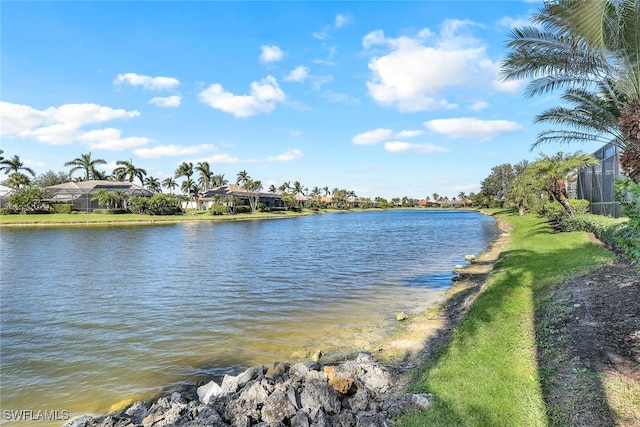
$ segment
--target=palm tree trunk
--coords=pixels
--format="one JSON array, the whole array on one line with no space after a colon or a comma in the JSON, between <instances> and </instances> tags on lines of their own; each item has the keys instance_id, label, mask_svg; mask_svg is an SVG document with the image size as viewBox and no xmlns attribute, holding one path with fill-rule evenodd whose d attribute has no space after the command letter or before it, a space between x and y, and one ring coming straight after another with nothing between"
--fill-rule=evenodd
<instances>
[{"instance_id":1,"label":"palm tree trunk","mask_svg":"<svg viewBox=\"0 0 640 427\"><path fill-rule=\"evenodd\" d=\"M563 180L551 179L548 186L549 190L553 196L563 207L569 215L573 215L573 211L571 207L566 189L566 186Z\"/></svg>"},{"instance_id":2,"label":"palm tree trunk","mask_svg":"<svg viewBox=\"0 0 640 427\"><path fill-rule=\"evenodd\" d=\"M631 179L636 183L640 182L640 100L635 100L631 102L622 110L619 125L622 134L625 142L624 151L620 157L620 161L622 166L628 173Z\"/></svg>"}]
</instances>

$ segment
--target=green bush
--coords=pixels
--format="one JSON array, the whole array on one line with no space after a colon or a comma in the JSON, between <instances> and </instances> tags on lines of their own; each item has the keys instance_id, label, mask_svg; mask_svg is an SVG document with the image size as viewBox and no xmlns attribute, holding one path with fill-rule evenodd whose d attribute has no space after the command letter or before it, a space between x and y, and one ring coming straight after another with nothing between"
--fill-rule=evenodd
<instances>
[{"instance_id":1,"label":"green bush","mask_svg":"<svg viewBox=\"0 0 640 427\"><path fill-rule=\"evenodd\" d=\"M11 208L0 208L0 215L5 215L16 214L20 212L16 210Z\"/></svg>"},{"instance_id":2,"label":"green bush","mask_svg":"<svg viewBox=\"0 0 640 427\"><path fill-rule=\"evenodd\" d=\"M629 220L625 218L614 218L597 215L587 214L582 214L564 218L560 223L564 231L580 231L591 232L599 239L609 246L622 253L634 263L640 263L640 230L631 226Z\"/></svg>"},{"instance_id":3,"label":"green bush","mask_svg":"<svg viewBox=\"0 0 640 427\"><path fill-rule=\"evenodd\" d=\"M73 209L73 205L72 204L64 203L53 203L55 204L50 204L49 209L50 213L55 214L70 214Z\"/></svg>"},{"instance_id":4,"label":"green bush","mask_svg":"<svg viewBox=\"0 0 640 427\"><path fill-rule=\"evenodd\" d=\"M543 216L544 216L553 221L560 221L570 216L569 215L563 206L557 201L550 202L541 204L538 208L538 213ZM574 215L578 215L587 214L589 211L589 201L587 200L570 199L569 203L573 211Z\"/></svg>"},{"instance_id":5,"label":"green bush","mask_svg":"<svg viewBox=\"0 0 640 427\"><path fill-rule=\"evenodd\" d=\"M212 205L208 210L211 215L222 215L228 213L228 207L224 205Z\"/></svg>"},{"instance_id":6,"label":"green bush","mask_svg":"<svg viewBox=\"0 0 640 427\"><path fill-rule=\"evenodd\" d=\"M236 213L238 214L247 213L251 213L251 207L246 205L240 205L236 207Z\"/></svg>"}]
</instances>

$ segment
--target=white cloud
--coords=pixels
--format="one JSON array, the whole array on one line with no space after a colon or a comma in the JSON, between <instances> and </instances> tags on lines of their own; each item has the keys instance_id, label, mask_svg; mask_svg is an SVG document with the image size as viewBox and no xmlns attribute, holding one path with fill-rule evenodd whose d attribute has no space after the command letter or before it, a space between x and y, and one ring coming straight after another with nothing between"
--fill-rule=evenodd
<instances>
[{"instance_id":1,"label":"white cloud","mask_svg":"<svg viewBox=\"0 0 640 427\"><path fill-rule=\"evenodd\" d=\"M437 152L444 152L448 151L448 149L428 143L426 144L415 144L402 141L391 141L384 144L385 149L390 152L415 152L419 153L426 154Z\"/></svg>"},{"instance_id":2,"label":"white cloud","mask_svg":"<svg viewBox=\"0 0 640 427\"><path fill-rule=\"evenodd\" d=\"M102 106L95 104L66 104L59 107L50 107L45 110L38 110L28 106L0 101L0 115L2 119L2 135L8 135L12 134L25 138L33 138L40 142L53 145L64 145L76 142L87 142L91 136L91 132L97 132L101 130L94 130L89 133L80 129L85 126L110 121L116 119L127 119L139 116L139 112L135 110L129 111ZM147 138L133 137L138 139L127 139L121 144L139 144ZM112 135L115 129L111 129Z\"/></svg>"},{"instance_id":3,"label":"white cloud","mask_svg":"<svg viewBox=\"0 0 640 427\"><path fill-rule=\"evenodd\" d=\"M504 120L481 120L476 118L462 117L464 118L438 119L424 122L425 126L435 132L446 136L450 138L457 138L476 139L484 141L489 140L501 134L521 130L522 126L515 122Z\"/></svg>"},{"instance_id":4,"label":"white cloud","mask_svg":"<svg viewBox=\"0 0 640 427\"><path fill-rule=\"evenodd\" d=\"M179 80L172 77L161 77L163 76L154 77L133 73L126 73L124 74L118 74L117 78L115 79L114 84L128 84L134 86L141 86L146 89L151 90L160 90L171 89L179 85Z\"/></svg>"},{"instance_id":5,"label":"white cloud","mask_svg":"<svg viewBox=\"0 0 640 427\"><path fill-rule=\"evenodd\" d=\"M397 133L396 133L394 137L399 139L402 138L409 138L417 136L423 133L423 131L421 130L404 130Z\"/></svg>"},{"instance_id":6,"label":"white cloud","mask_svg":"<svg viewBox=\"0 0 640 427\"><path fill-rule=\"evenodd\" d=\"M297 149L293 149L286 152L276 156L271 156L266 159L267 162L282 162L293 161L302 158L303 154L301 150Z\"/></svg>"},{"instance_id":7,"label":"white cloud","mask_svg":"<svg viewBox=\"0 0 640 427\"><path fill-rule=\"evenodd\" d=\"M285 53L277 46L273 45L262 45L261 48L261 53L259 57L260 62L267 63L275 62L281 60Z\"/></svg>"},{"instance_id":8,"label":"white cloud","mask_svg":"<svg viewBox=\"0 0 640 427\"><path fill-rule=\"evenodd\" d=\"M387 139L392 135L392 130L388 129L379 128L374 130L361 133L357 135L352 138L352 142L359 145L373 145L383 141Z\"/></svg>"},{"instance_id":9,"label":"white cloud","mask_svg":"<svg viewBox=\"0 0 640 427\"><path fill-rule=\"evenodd\" d=\"M181 97L176 95L165 97L155 97L150 100L149 103L155 105L159 107L169 108L174 107L179 107L181 104Z\"/></svg>"},{"instance_id":10,"label":"white cloud","mask_svg":"<svg viewBox=\"0 0 640 427\"><path fill-rule=\"evenodd\" d=\"M335 29L338 29L344 27L350 20L348 17L342 14L338 14L335 19L334 26Z\"/></svg>"},{"instance_id":11,"label":"white cloud","mask_svg":"<svg viewBox=\"0 0 640 427\"><path fill-rule=\"evenodd\" d=\"M496 79L498 71L488 59L485 44L471 35L470 29L478 25L470 21L448 20L443 23L440 33L436 36L429 29L423 29L415 37L403 36L396 38L387 37L381 29L371 32L364 37L362 43L365 48L379 46L386 49L386 54L371 57L368 66L372 73L367 83L369 94L374 101L384 106L394 107L402 112L410 112L457 108L456 104L445 98L447 91L463 86L474 85L484 88L489 87L491 81Z\"/></svg>"},{"instance_id":12,"label":"white cloud","mask_svg":"<svg viewBox=\"0 0 640 427\"><path fill-rule=\"evenodd\" d=\"M330 90L326 90L320 95L325 99L330 102L339 103L343 103L349 105L358 105L361 101L357 98L356 98L349 94L335 92Z\"/></svg>"},{"instance_id":13,"label":"white cloud","mask_svg":"<svg viewBox=\"0 0 640 427\"><path fill-rule=\"evenodd\" d=\"M213 145L207 144L185 146L169 144L171 145L163 145L147 148L140 148L133 151L138 156L142 158L148 159L161 157L184 156L189 156L198 155L207 152L214 151L215 147Z\"/></svg>"},{"instance_id":14,"label":"white cloud","mask_svg":"<svg viewBox=\"0 0 640 427\"><path fill-rule=\"evenodd\" d=\"M305 81L309 75L309 71L307 67L302 66L298 66L287 75L284 79L285 81L289 81L298 82L300 83Z\"/></svg>"},{"instance_id":15,"label":"white cloud","mask_svg":"<svg viewBox=\"0 0 640 427\"><path fill-rule=\"evenodd\" d=\"M271 76L267 77L257 82L255 81L251 83L251 91L250 95L238 95L225 91L221 84L212 84L198 95L200 100L213 108L230 113L237 117L247 117L259 114L271 113L275 108L276 103L285 101L286 97L284 93L280 88L275 78Z\"/></svg>"},{"instance_id":16,"label":"white cloud","mask_svg":"<svg viewBox=\"0 0 640 427\"><path fill-rule=\"evenodd\" d=\"M512 28L530 26L534 26L534 25L527 16L524 17L522 16L514 18L512 17L506 16L501 18L498 22L501 27L509 29Z\"/></svg>"},{"instance_id":17,"label":"white cloud","mask_svg":"<svg viewBox=\"0 0 640 427\"><path fill-rule=\"evenodd\" d=\"M85 132L77 138L79 141L88 145L90 148L95 149L111 150L113 151L129 149L145 145L151 140L144 137L130 137L122 138L120 130L112 128L106 128Z\"/></svg>"},{"instance_id":18,"label":"white cloud","mask_svg":"<svg viewBox=\"0 0 640 427\"><path fill-rule=\"evenodd\" d=\"M480 100L473 103L470 108L474 111L477 112L485 109L489 107L490 106L489 103L488 103L484 101Z\"/></svg>"}]
</instances>

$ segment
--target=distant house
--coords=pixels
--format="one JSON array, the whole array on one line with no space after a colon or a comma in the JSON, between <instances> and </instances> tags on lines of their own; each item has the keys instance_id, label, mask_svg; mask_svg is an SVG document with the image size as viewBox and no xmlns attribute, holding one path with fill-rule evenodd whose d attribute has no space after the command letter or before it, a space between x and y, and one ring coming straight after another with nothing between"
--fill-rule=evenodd
<instances>
[{"instance_id":1,"label":"distant house","mask_svg":"<svg viewBox=\"0 0 640 427\"><path fill-rule=\"evenodd\" d=\"M51 203L69 203L73 204L73 209L79 211L90 212L100 207L96 201L91 200L95 193L102 189L111 192L119 191L129 196L140 196L151 197L154 193L132 182L126 182L102 180L87 180L85 181L69 182L52 186L46 187L45 191L51 197L47 200Z\"/></svg>"},{"instance_id":2,"label":"distant house","mask_svg":"<svg viewBox=\"0 0 640 427\"><path fill-rule=\"evenodd\" d=\"M208 209L219 201L224 204L229 204L229 199L235 197L244 205L249 205L249 195L252 193L248 193L242 186L234 184L229 184L209 190L200 194L199 201L200 208ZM270 193L260 192L258 198L258 202L266 207L285 207L280 194L276 193Z\"/></svg>"},{"instance_id":3,"label":"distant house","mask_svg":"<svg viewBox=\"0 0 640 427\"><path fill-rule=\"evenodd\" d=\"M7 207L9 200L10 196L14 193L14 189L1 185L0 185L0 208L4 208Z\"/></svg>"}]
</instances>

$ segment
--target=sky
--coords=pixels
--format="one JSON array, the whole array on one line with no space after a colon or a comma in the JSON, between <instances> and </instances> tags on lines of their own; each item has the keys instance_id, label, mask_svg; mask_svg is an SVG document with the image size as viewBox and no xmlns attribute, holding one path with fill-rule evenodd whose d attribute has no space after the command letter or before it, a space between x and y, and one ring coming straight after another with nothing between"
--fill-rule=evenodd
<instances>
[{"instance_id":1,"label":"sky","mask_svg":"<svg viewBox=\"0 0 640 427\"><path fill-rule=\"evenodd\" d=\"M100 168L110 173L118 160L128 160L159 180L173 175L180 162L209 162L213 171L233 183L242 169L265 187L298 181L306 188L323 187L347 189L362 197L407 197L422 199L434 194L451 197L480 190L481 181L498 165L536 159L542 153L596 151L598 145L564 146L549 144L531 149L538 133L550 125L534 125L533 118L545 109L560 105L557 93L529 98L524 95L527 81L505 82L500 77L500 63L504 58L510 29L528 24L530 15L542 8L542 2L520 1L261 1L103 1L3 1L0 5L0 119L3 157L17 155L38 174L70 170L63 164L88 152L108 163Z\"/></svg>"}]
</instances>

